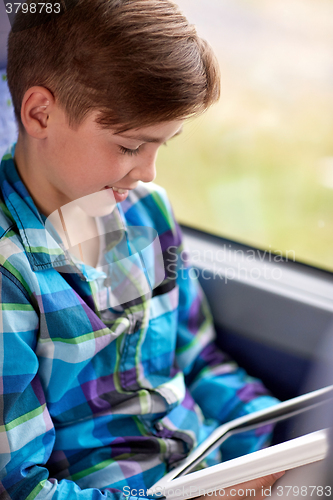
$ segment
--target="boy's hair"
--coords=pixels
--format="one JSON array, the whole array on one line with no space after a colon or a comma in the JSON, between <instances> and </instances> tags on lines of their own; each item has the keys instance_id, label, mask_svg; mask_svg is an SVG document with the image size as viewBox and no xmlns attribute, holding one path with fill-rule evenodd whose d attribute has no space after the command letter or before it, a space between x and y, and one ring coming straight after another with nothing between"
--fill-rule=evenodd
<instances>
[{"instance_id":1,"label":"boy's hair","mask_svg":"<svg viewBox=\"0 0 333 500\"><path fill-rule=\"evenodd\" d=\"M23 130L20 114L24 93L32 86L42 86L48 89L65 112L70 126L77 127L91 111L99 111L96 121L104 128L112 128L122 131L176 119L182 119L204 111L220 97L220 80L218 63L209 44L198 36L194 26L190 24L174 3L169 0L77 0L76 5L67 10L62 0L62 14L48 15L39 25L27 28L33 17L41 22L43 14L26 14L18 12L8 40L8 55L7 76L17 120Z\"/></svg>"}]
</instances>

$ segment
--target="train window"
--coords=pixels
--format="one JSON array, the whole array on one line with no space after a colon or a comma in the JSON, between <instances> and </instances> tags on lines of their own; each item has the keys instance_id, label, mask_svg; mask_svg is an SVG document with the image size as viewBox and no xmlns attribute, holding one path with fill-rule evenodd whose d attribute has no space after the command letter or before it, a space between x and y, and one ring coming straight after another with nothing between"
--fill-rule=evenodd
<instances>
[{"instance_id":1,"label":"train window","mask_svg":"<svg viewBox=\"0 0 333 500\"><path fill-rule=\"evenodd\" d=\"M201 117L187 124L182 135L170 141L167 148L162 148L159 156L156 181L167 189L177 217L181 223L296 260L328 270L333 271L333 219L331 215L333 203L333 62L332 55L333 33L333 2L326 0L236 0L232 2L225 0L176 0L179 5L205 38L211 43L220 61L222 80L221 101Z\"/></svg>"}]
</instances>

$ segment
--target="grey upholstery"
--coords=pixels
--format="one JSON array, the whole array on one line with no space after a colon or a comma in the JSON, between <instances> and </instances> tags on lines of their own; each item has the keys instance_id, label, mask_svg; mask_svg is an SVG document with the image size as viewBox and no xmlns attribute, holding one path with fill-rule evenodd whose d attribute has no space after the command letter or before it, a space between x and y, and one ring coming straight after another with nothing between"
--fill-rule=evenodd
<instances>
[{"instance_id":1,"label":"grey upholstery","mask_svg":"<svg viewBox=\"0 0 333 500\"><path fill-rule=\"evenodd\" d=\"M5 78L5 72L7 56L7 40L10 29L10 25L6 11L4 2L0 0L0 159L10 144L16 141L17 135L17 128L14 116L13 109L11 102L11 98Z\"/></svg>"},{"instance_id":2,"label":"grey upholstery","mask_svg":"<svg viewBox=\"0 0 333 500\"><path fill-rule=\"evenodd\" d=\"M4 68L6 66L7 54L7 40L8 34L10 30L10 25L7 14L6 15L5 5L3 1L0 1L0 68Z\"/></svg>"}]
</instances>

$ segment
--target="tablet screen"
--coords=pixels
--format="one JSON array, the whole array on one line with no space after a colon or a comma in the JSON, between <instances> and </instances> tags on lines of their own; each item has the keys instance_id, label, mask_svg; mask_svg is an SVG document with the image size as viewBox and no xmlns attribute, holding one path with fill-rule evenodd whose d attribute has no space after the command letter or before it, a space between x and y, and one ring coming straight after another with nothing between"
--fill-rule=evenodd
<instances>
[{"instance_id":1,"label":"tablet screen","mask_svg":"<svg viewBox=\"0 0 333 500\"><path fill-rule=\"evenodd\" d=\"M272 436L269 445L266 441L266 446L272 446L323 429L330 427L330 419L332 404L332 400L326 400L319 403L313 407L307 409L295 415L289 416L281 416L274 419ZM205 452L200 459L195 460L192 465L187 467L174 476L176 478L204 468L210 465L216 453L216 449L221 447L222 462L245 455L240 446L240 450L237 449L237 441L245 440L250 428L252 433L254 431L259 434L267 432L267 423L257 423L249 426L243 429L235 429L228 432L219 440L214 445L209 447L209 452ZM223 453L223 448L227 450L231 448L233 443L236 445L231 456L226 452ZM237 440L232 439L237 435ZM208 458L211 454L211 460ZM228 442L230 439L230 446Z\"/></svg>"}]
</instances>

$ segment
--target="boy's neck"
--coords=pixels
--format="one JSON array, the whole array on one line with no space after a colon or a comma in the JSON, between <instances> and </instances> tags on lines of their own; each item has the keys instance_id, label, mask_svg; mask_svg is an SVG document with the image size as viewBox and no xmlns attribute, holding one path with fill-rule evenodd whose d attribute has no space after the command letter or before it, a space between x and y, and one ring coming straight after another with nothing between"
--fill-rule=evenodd
<instances>
[{"instance_id":1,"label":"boy's neck","mask_svg":"<svg viewBox=\"0 0 333 500\"><path fill-rule=\"evenodd\" d=\"M32 150L30 142L26 140L20 133L15 150L14 160L18 172L23 182L40 213L44 214L47 217L72 200L64 199L59 198L55 189L51 187L46 175L47 169L45 162L40 163L42 155L38 155ZM67 209L66 229L70 238L74 241L82 240L80 244L70 248L69 251L85 263L94 267L96 267L99 250L99 244L98 231L95 219L87 215L85 212L74 205L71 214ZM63 241L66 241L63 229L60 225L56 229Z\"/></svg>"},{"instance_id":2,"label":"boy's neck","mask_svg":"<svg viewBox=\"0 0 333 500\"><path fill-rule=\"evenodd\" d=\"M55 195L54 187L53 190L46 179L47 166L40 155L36 154L35 149L31 145L31 139L27 140L26 136L20 132L15 149L14 160L17 170L24 184L40 213L48 216L56 210L70 201L72 201L64 199L62 203ZM37 140L35 144L38 148Z\"/></svg>"}]
</instances>

